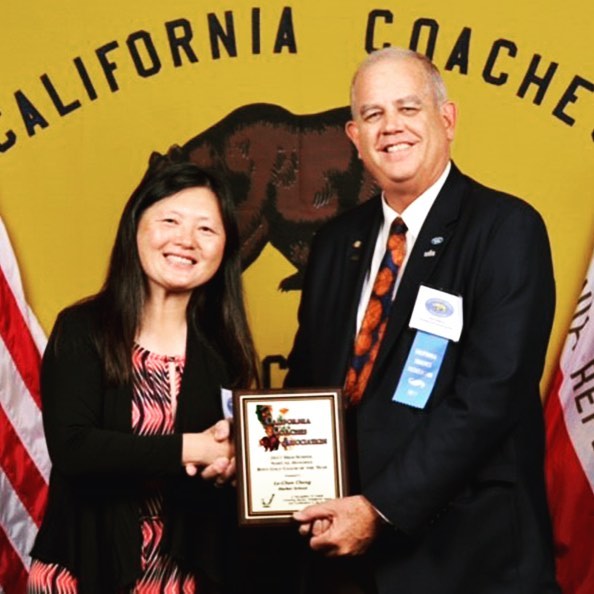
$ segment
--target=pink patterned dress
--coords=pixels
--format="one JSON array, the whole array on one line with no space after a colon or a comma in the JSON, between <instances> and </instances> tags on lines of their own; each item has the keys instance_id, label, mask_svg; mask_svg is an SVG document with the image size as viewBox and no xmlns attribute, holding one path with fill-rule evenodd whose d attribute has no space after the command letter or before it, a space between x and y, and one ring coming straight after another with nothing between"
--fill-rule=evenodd
<instances>
[{"instance_id":1,"label":"pink patterned dress","mask_svg":"<svg viewBox=\"0 0 594 594\"><path fill-rule=\"evenodd\" d=\"M135 344L132 355L133 362L132 430L135 435L155 435L172 433L185 358L181 356L174 357L155 354ZM139 514L142 536L141 560L142 574L135 584L126 594L195 594L197 590L196 578L192 575L182 571L172 559L159 551L163 534L162 499L159 483L147 483L144 499L139 502ZM56 564L47 564L33 559L28 580L27 594L77 594L77 580L66 568Z\"/></svg>"}]
</instances>

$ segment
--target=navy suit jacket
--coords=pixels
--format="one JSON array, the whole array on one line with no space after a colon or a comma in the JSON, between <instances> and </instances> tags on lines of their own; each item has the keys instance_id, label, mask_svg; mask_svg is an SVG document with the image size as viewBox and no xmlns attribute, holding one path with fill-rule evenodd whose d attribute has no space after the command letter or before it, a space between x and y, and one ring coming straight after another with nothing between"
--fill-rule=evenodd
<instances>
[{"instance_id":1,"label":"navy suit jacket","mask_svg":"<svg viewBox=\"0 0 594 594\"><path fill-rule=\"evenodd\" d=\"M361 493L394 525L385 529L367 554L380 593L423 594L545 594L559 591L554 581L550 531L543 477L543 425L539 387L554 311L554 283L548 238L542 219L531 206L517 198L484 187L453 167L426 219L412 251L391 311L390 320L367 388L356 413ZM382 215L379 196L331 221L317 235L313 244L299 311L299 328L290 358L286 386L342 386L353 346L359 294L370 263ZM450 342L434 388L424 410L394 402L392 398L416 332L408 327L420 284L462 296L464 324L459 343Z\"/></svg>"}]
</instances>

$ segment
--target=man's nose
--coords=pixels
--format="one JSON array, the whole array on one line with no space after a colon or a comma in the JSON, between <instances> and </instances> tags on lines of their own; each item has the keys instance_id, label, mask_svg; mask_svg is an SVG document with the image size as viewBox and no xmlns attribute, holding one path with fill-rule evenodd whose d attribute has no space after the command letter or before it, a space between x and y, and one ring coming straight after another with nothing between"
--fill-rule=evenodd
<instances>
[{"instance_id":1,"label":"man's nose","mask_svg":"<svg viewBox=\"0 0 594 594\"><path fill-rule=\"evenodd\" d=\"M388 134L400 131L404 128L404 120L403 116L398 109L392 109L385 112L384 123L382 131L383 133Z\"/></svg>"}]
</instances>

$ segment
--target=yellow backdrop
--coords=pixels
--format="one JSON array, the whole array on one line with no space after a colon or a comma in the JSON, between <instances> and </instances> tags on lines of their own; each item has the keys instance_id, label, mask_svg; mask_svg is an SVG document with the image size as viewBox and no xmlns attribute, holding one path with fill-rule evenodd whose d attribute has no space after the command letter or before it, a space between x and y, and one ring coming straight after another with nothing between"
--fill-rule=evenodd
<instances>
[{"instance_id":1,"label":"yellow backdrop","mask_svg":"<svg viewBox=\"0 0 594 594\"><path fill-rule=\"evenodd\" d=\"M274 103L296 114L312 114L347 104L350 75L367 50L389 44L415 47L432 54L461 113L453 155L459 167L482 182L525 198L543 213L551 237L558 288L558 305L547 374L557 357L593 247L594 213L594 68L591 38L594 22L591 0L567 0L563 3L503 0L490 7L466 0L437 1L301 0L255 2L108 0L98 3L63 0L35 4L4 0L0 30L0 210L15 248L29 301L47 332L61 308L100 287L122 205L143 174L150 152L188 141L244 104ZM280 292L277 284L295 270L282 254L269 245L244 274L252 325L261 355L288 353L296 326L298 291ZM210 40L218 32L226 33L226 42Z\"/></svg>"}]
</instances>

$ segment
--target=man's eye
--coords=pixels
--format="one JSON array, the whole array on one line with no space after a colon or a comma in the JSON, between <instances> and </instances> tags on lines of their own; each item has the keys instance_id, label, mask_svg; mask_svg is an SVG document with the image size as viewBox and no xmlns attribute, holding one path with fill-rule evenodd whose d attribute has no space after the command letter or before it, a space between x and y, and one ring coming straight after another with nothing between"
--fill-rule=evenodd
<instances>
[{"instance_id":1,"label":"man's eye","mask_svg":"<svg viewBox=\"0 0 594 594\"><path fill-rule=\"evenodd\" d=\"M373 121L378 119L380 115L380 112L379 112L373 111L375 112L369 112L365 114L363 118L365 122Z\"/></svg>"},{"instance_id":2,"label":"man's eye","mask_svg":"<svg viewBox=\"0 0 594 594\"><path fill-rule=\"evenodd\" d=\"M419 110L419 108L415 106L403 106L401 109L402 112L406 114L413 114L418 112Z\"/></svg>"}]
</instances>

